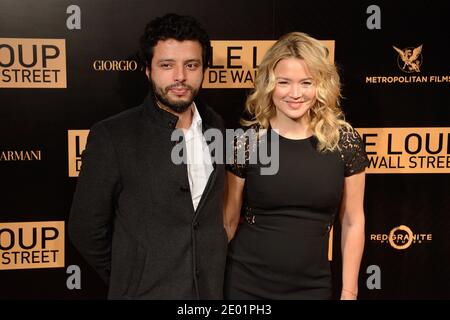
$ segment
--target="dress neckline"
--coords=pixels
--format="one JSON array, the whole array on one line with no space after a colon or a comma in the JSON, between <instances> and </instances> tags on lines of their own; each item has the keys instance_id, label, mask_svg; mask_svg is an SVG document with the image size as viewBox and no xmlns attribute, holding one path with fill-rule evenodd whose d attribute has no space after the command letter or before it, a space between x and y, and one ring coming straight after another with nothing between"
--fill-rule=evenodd
<instances>
[{"instance_id":1,"label":"dress neckline","mask_svg":"<svg viewBox=\"0 0 450 320\"><path fill-rule=\"evenodd\" d=\"M274 129L269 125L269 129L275 133L280 139L294 142L298 142L307 141L311 140L314 136L314 135L309 136L309 137L297 139L284 137L285 136L281 135Z\"/></svg>"}]
</instances>

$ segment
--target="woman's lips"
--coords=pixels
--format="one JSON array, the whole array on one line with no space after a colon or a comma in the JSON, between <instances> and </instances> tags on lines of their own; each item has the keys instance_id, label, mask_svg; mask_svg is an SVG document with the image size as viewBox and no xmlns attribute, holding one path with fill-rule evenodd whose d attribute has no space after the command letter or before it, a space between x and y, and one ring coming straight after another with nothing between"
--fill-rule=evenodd
<instances>
[{"instance_id":1,"label":"woman's lips","mask_svg":"<svg viewBox=\"0 0 450 320\"><path fill-rule=\"evenodd\" d=\"M301 107L304 102L302 101L292 102L293 101L289 102L285 102L289 105L288 106L294 109L297 109Z\"/></svg>"}]
</instances>

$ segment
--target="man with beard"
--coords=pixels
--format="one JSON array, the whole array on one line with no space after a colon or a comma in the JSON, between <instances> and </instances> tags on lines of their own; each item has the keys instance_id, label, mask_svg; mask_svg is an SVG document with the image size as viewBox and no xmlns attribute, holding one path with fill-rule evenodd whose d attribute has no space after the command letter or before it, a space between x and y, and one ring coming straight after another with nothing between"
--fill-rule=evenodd
<instances>
[{"instance_id":1,"label":"man with beard","mask_svg":"<svg viewBox=\"0 0 450 320\"><path fill-rule=\"evenodd\" d=\"M146 63L146 74L152 86L151 92L141 105L95 124L90 131L86 148L82 156L82 165L70 214L69 233L72 242L108 285L108 299L221 299L222 295L227 239L223 226L223 215L224 166L222 161L214 162L203 132L212 128L223 131L222 120L212 109L194 98L200 88L210 55L210 41L208 35L192 17L169 14L151 21L147 26L141 40L141 51ZM183 157L188 160L177 165L173 160L173 150L180 142L186 151ZM173 130L181 130L181 141L172 141Z\"/></svg>"}]
</instances>

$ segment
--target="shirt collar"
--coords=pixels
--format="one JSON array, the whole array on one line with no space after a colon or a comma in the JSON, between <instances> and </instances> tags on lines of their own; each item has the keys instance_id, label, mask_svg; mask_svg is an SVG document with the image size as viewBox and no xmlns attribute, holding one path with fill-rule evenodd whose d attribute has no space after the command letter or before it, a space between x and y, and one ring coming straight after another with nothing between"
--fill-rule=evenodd
<instances>
[{"instance_id":1,"label":"shirt collar","mask_svg":"<svg viewBox=\"0 0 450 320\"><path fill-rule=\"evenodd\" d=\"M202 119L198 110L196 106L195 102L193 102L192 105L193 114L192 121L190 129L196 127L198 128L199 127L201 128L202 123Z\"/></svg>"},{"instance_id":2,"label":"shirt collar","mask_svg":"<svg viewBox=\"0 0 450 320\"><path fill-rule=\"evenodd\" d=\"M187 131L185 133L185 137L186 141L188 141L195 137L195 136L202 135L202 119L194 102L193 101L192 108L193 113L191 125Z\"/></svg>"}]
</instances>

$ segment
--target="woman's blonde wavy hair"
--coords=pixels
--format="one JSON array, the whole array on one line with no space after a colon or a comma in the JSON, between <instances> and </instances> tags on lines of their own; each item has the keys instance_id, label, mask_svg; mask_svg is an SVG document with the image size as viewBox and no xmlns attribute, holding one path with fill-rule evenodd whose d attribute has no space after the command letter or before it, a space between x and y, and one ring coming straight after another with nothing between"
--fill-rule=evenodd
<instances>
[{"instance_id":1,"label":"woman's blonde wavy hair","mask_svg":"<svg viewBox=\"0 0 450 320\"><path fill-rule=\"evenodd\" d=\"M246 103L246 111L252 116L251 120L241 119L241 125L248 126L258 124L263 128L268 128L270 119L274 116L276 111L272 96L276 84L274 70L278 62L286 58L296 57L303 60L313 76L316 87L316 101L310 110L310 128L318 140L318 151L334 151L338 146L340 128L344 127L351 130L351 126L345 121L340 105L341 92L339 75L335 66L328 58L328 49L319 41L304 33L298 32L292 32L283 36L268 50L259 66L253 91L248 97Z\"/></svg>"}]
</instances>

